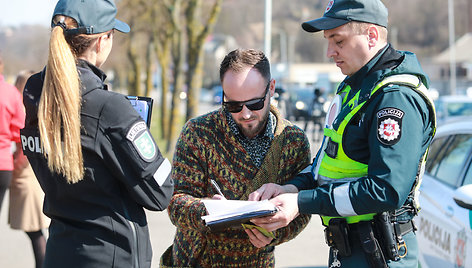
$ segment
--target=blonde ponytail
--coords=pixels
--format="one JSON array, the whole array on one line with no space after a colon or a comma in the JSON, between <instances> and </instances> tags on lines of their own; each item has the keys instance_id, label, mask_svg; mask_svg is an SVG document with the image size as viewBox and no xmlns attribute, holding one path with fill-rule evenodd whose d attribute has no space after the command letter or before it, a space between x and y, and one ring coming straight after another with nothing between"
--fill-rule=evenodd
<instances>
[{"instance_id":1,"label":"blonde ponytail","mask_svg":"<svg viewBox=\"0 0 472 268\"><path fill-rule=\"evenodd\" d=\"M44 84L38 110L38 123L41 139L41 144L44 154L47 159L49 169L54 172L62 174L66 179L68 183L76 183L83 179L84 173L83 157L81 148L80 121L81 100L80 83L77 69L75 56L65 38L65 33L62 27L55 26L52 30L49 47L49 55L47 64Z\"/></svg>"}]
</instances>

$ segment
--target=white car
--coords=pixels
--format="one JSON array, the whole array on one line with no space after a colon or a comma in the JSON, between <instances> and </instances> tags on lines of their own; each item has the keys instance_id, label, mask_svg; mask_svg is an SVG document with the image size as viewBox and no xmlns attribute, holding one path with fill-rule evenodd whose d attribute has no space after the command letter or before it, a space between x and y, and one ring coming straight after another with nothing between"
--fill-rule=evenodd
<instances>
[{"instance_id":1,"label":"white car","mask_svg":"<svg viewBox=\"0 0 472 268\"><path fill-rule=\"evenodd\" d=\"M461 116L472 116L472 98L467 96L453 95L455 96L447 95L445 96L440 96L435 102L436 113L439 124L442 124L444 121L454 117Z\"/></svg>"},{"instance_id":2,"label":"white car","mask_svg":"<svg viewBox=\"0 0 472 268\"><path fill-rule=\"evenodd\" d=\"M472 267L472 169L472 117L462 117L455 121L446 122L438 128L436 135L431 145L426 165L426 169L420 189L420 203L421 209L415 221L418 228L417 233L420 255L420 267L425 268L445 268L450 267L461 268Z\"/></svg>"}]
</instances>

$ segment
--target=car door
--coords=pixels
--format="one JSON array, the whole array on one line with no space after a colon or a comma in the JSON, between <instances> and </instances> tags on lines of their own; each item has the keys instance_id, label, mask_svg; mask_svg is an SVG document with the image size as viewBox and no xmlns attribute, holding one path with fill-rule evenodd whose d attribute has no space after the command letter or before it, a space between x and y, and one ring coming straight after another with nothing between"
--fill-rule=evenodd
<instances>
[{"instance_id":1,"label":"car door","mask_svg":"<svg viewBox=\"0 0 472 268\"><path fill-rule=\"evenodd\" d=\"M420 260L422 267L471 267L468 260L467 255L472 259L472 239L470 229L469 211L458 206L453 199L454 191L462 184L470 162L470 153L472 149L472 134L455 134L441 136L435 139L432 143L424 177L420 190L420 200L421 210L417 220L418 228L417 232L419 247L421 253Z\"/></svg>"},{"instance_id":2,"label":"car door","mask_svg":"<svg viewBox=\"0 0 472 268\"><path fill-rule=\"evenodd\" d=\"M472 210L461 208L460 216L463 221L468 223L466 228L465 228L464 232L460 233L461 236L458 236L456 243L456 267L472 267ZM462 184L462 186L472 184L472 153L469 153L469 159L467 165L467 167Z\"/></svg>"}]
</instances>

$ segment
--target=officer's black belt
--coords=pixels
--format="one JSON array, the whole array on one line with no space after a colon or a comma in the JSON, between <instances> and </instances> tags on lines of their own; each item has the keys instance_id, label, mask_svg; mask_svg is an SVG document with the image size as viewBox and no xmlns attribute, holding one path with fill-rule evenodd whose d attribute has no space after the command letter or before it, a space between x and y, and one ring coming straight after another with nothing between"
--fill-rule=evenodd
<instances>
[{"instance_id":1,"label":"officer's black belt","mask_svg":"<svg viewBox=\"0 0 472 268\"><path fill-rule=\"evenodd\" d=\"M398 235L403 236L408 233L412 231L416 231L417 229L415 225L413 220L409 220L409 221L404 223L396 222L396 224L394 224L395 232Z\"/></svg>"},{"instance_id":2,"label":"officer's black belt","mask_svg":"<svg viewBox=\"0 0 472 268\"><path fill-rule=\"evenodd\" d=\"M406 255L406 245L403 239L404 235L412 231L416 231L416 227L413 220L403 221L397 221L391 222L387 216L384 220L385 225L383 225L377 220L363 221L356 223L348 224L344 218L334 218L330 220L329 225L325 230L325 235L328 246L333 247L337 249L341 257L347 256L351 256L351 246L356 243L360 242L369 262L371 267L379 268L383 268L387 267L386 261L389 260L397 261ZM400 248L404 248L404 255L399 254ZM381 228L390 226L389 229L383 229Z\"/></svg>"},{"instance_id":3,"label":"officer's black belt","mask_svg":"<svg viewBox=\"0 0 472 268\"><path fill-rule=\"evenodd\" d=\"M395 230L395 233L398 235L403 236L408 233L412 231L416 231L417 229L416 225L415 225L413 220L409 220L406 222L395 222L394 226ZM360 223L355 223L351 224L348 224L349 227L351 231L354 231L358 229L358 224ZM371 222L373 221L369 221L367 222Z\"/></svg>"}]
</instances>

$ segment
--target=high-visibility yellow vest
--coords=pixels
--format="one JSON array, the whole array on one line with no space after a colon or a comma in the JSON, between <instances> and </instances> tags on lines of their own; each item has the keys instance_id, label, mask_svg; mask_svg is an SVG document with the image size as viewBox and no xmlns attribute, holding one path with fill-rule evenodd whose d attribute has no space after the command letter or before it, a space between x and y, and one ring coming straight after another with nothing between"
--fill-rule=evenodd
<instances>
[{"instance_id":1,"label":"high-visibility yellow vest","mask_svg":"<svg viewBox=\"0 0 472 268\"><path fill-rule=\"evenodd\" d=\"M324 129L324 135L332 141L338 144L335 159L325 153L322 157L318 168L317 177L319 183L323 184L325 183L336 182L336 180L350 181L354 181L359 178L367 176L368 170L368 165L361 163L350 158L345 154L342 144L342 140L345 128L350 121L367 102L368 100L358 104L360 90L352 99L346 103L350 87L346 86L340 93L345 95L342 102L344 106L349 105L351 110L342 120L343 120L335 130L332 125ZM433 115L433 136L436 128L436 123L434 105L430 99L426 92L426 88L418 77L413 75L402 74L390 76L378 83L372 91L371 96L381 88L391 84L406 86L410 87L420 94L425 99L429 106ZM376 213L344 217L337 217L321 216L324 225L328 227L330 218L345 218L348 224L371 220ZM415 189L416 193L421 182L422 170L418 175ZM422 159L422 166L424 166L424 161L426 156L426 152Z\"/></svg>"}]
</instances>

